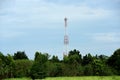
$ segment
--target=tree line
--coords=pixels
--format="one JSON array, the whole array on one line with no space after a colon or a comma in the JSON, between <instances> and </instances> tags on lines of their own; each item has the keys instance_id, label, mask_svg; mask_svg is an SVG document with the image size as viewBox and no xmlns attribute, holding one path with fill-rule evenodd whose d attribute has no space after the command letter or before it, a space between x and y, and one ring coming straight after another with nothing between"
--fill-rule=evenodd
<instances>
[{"instance_id":1,"label":"tree line","mask_svg":"<svg viewBox=\"0 0 120 80\"><path fill-rule=\"evenodd\" d=\"M93 56L89 53L84 56L82 56L79 50L74 49L74 50L69 51L69 53L66 57L65 55L61 61L58 57L58 56L53 55L52 57L47 53L35 52L35 55L34 60L30 60L24 51L18 51L12 55L9 54L5 55L1 52L0 53L0 79L9 78L29 77L30 77L33 79L41 79L47 77L51 77L68 76L105 76L116 75L120 75L120 49L115 50L113 54L110 56L109 57L105 55L97 55Z\"/></svg>"}]
</instances>

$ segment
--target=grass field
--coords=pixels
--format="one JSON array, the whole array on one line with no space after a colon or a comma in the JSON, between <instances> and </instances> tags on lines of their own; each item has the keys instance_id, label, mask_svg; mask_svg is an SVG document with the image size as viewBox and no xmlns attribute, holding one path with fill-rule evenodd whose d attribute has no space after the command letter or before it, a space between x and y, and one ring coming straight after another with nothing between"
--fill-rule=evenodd
<instances>
[{"instance_id":1,"label":"grass field","mask_svg":"<svg viewBox=\"0 0 120 80\"><path fill-rule=\"evenodd\" d=\"M103 77L95 76L86 76L88 77L85 76L83 77L52 77L44 79L43 80L120 80L120 76L101 76ZM32 80L29 78L12 78L10 79L3 79L6 80ZM41 80L42 79L35 79L37 80Z\"/></svg>"}]
</instances>

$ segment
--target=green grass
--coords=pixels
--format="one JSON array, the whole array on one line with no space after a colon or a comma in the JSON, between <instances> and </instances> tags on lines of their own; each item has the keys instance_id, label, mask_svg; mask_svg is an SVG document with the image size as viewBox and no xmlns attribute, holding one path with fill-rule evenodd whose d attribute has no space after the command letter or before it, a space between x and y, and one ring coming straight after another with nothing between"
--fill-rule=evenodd
<instances>
[{"instance_id":1,"label":"green grass","mask_svg":"<svg viewBox=\"0 0 120 80\"><path fill-rule=\"evenodd\" d=\"M9 79L3 79L6 80L32 80L29 78L11 78Z\"/></svg>"},{"instance_id":2,"label":"green grass","mask_svg":"<svg viewBox=\"0 0 120 80\"><path fill-rule=\"evenodd\" d=\"M42 80L120 80L120 76L100 76L102 77L98 76L86 76L82 77L49 77ZM29 78L12 78L10 79L3 79L6 80L32 80ZM41 79L37 79L35 80L39 80Z\"/></svg>"},{"instance_id":3,"label":"green grass","mask_svg":"<svg viewBox=\"0 0 120 80\"><path fill-rule=\"evenodd\" d=\"M83 77L58 77L54 78L56 77L52 78L47 78L44 80L120 80L120 76L105 76L107 77L103 76L102 77L94 76L86 76L88 77L85 76Z\"/></svg>"}]
</instances>

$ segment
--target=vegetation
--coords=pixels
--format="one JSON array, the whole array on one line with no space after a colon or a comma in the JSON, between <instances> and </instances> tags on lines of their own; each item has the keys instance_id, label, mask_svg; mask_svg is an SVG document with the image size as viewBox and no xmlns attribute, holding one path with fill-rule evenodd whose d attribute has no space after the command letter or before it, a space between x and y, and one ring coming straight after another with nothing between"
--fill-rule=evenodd
<instances>
[{"instance_id":1,"label":"vegetation","mask_svg":"<svg viewBox=\"0 0 120 80\"><path fill-rule=\"evenodd\" d=\"M103 76L99 77L101 76L97 77L99 76L84 76L82 77L62 77L48 78L44 79L47 80L120 80L120 76L105 76L107 77Z\"/></svg>"},{"instance_id":2,"label":"vegetation","mask_svg":"<svg viewBox=\"0 0 120 80\"><path fill-rule=\"evenodd\" d=\"M50 59L50 55L46 53L37 52L36 51L34 60L29 60L27 56L24 52L19 51L13 55L7 54L9 55L2 55L4 54L0 52L0 79L9 78L15 78L30 77L22 80L26 80L30 78L34 79L38 79L46 78L46 79L47 80L51 80L51 78L47 78L45 77L57 77L57 80L59 80L59 78L60 76L60 80L68 79L70 77L75 76L79 76L74 79L71 80L79 80L76 78L85 78L83 77L78 77L80 76L101 76L100 78L102 78L102 76L108 76L120 75L120 49L115 50L115 52L109 57L105 55L99 55L93 56L89 53L84 56L81 55L80 51L79 51L75 49L69 52L68 56L64 56L63 59L64 60L60 60L59 61L58 56L53 55ZM108 80L113 80L114 77L109 77L111 79ZM117 79L115 76L115 80L118 80L118 76ZM87 77L86 78L85 80L88 80ZM52 78L52 80L53 80L56 78ZM64 76L68 76L69 77L64 77ZM108 77L104 77L104 78L108 78ZM62 76L64 79L61 78ZM96 77L94 77L92 78L96 78ZM92 77L88 77L90 78ZM101 80L103 79L99 79ZM97 77L98 78L100 77Z\"/></svg>"},{"instance_id":3,"label":"vegetation","mask_svg":"<svg viewBox=\"0 0 120 80\"><path fill-rule=\"evenodd\" d=\"M29 78L10 78L8 79L2 79L5 80L32 80Z\"/></svg>"},{"instance_id":4,"label":"vegetation","mask_svg":"<svg viewBox=\"0 0 120 80\"><path fill-rule=\"evenodd\" d=\"M82 77L50 77L43 79L46 80L120 80L120 76L100 76L102 77L96 76L84 76ZM3 79L6 80L32 80L29 78L12 78L10 79ZM39 80L41 79L37 79L35 80Z\"/></svg>"}]
</instances>

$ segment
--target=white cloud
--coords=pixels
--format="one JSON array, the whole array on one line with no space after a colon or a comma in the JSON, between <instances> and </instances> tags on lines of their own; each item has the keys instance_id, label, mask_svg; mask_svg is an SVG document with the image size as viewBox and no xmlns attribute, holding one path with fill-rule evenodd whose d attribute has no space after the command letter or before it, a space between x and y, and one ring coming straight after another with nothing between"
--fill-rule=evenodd
<instances>
[{"instance_id":1,"label":"white cloud","mask_svg":"<svg viewBox=\"0 0 120 80\"><path fill-rule=\"evenodd\" d=\"M7 1L6 0L7 4L5 8L5 6L3 6L1 11L0 14L3 14L1 15L0 16L0 24L2 28L0 31L5 33L2 33L2 37L7 38L19 36L23 34L24 33L18 32L15 31L21 28L25 28L46 27L54 27L48 24L51 23L63 23L63 19L65 16L68 17L69 21L91 20L94 21L97 19L102 19L107 17L113 14L112 13L112 12L108 10L106 10L102 8L93 8L87 5L77 5L79 6L73 5L63 5L59 4L51 3L41 0L15 0L17 1L12 1L9 5Z\"/></svg>"},{"instance_id":2,"label":"white cloud","mask_svg":"<svg viewBox=\"0 0 120 80\"><path fill-rule=\"evenodd\" d=\"M0 34L0 39L12 39L25 35L24 32L14 31L1 31Z\"/></svg>"},{"instance_id":3,"label":"white cloud","mask_svg":"<svg viewBox=\"0 0 120 80\"><path fill-rule=\"evenodd\" d=\"M92 39L93 37L93 40L100 42L120 42L120 33L117 33L114 32L110 33L99 33L93 34Z\"/></svg>"},{"instance_id":4,"label":"white cloud","mask_svg":"<svg viewBox=\"0 0 120 80\"><path fill-rule=\"evenodd\" d=\"M2 10L4 11L3 13L5 12L10 15L7 17L6 18L7 14L6 16L2 18L4 22L5 21L7 20L11 23L17 22L21 24L21 21L28 23L29 23L33 22L31 23L37 22L37 24L41 23L45 23L45 24L49 22L61 22L62 19L66 16L72 20L72 21L77 20L91 20L105 18L112 14L112 12L111 11L100 8L92 8L87 5L81 5L77 6L73 5L65 5L57 4L46 2L42 0L34 0L36 1L28 0L18 0L14 3L16 4L12 7L5 10L7 11ZM12 17L9 17L10 16Z\"/></svg>"}]
</instances>

